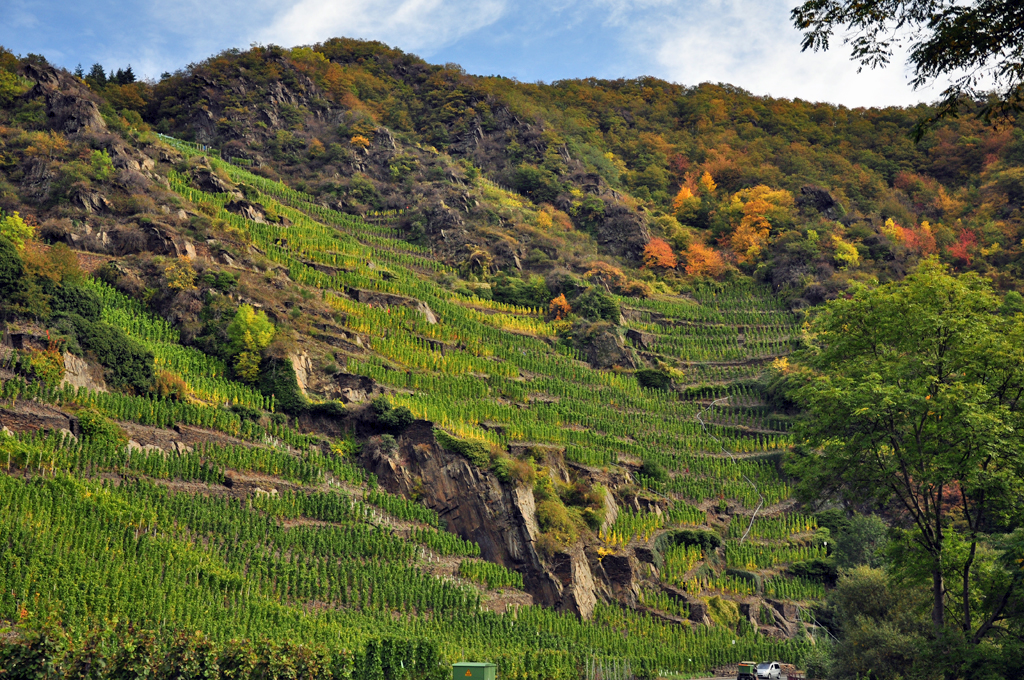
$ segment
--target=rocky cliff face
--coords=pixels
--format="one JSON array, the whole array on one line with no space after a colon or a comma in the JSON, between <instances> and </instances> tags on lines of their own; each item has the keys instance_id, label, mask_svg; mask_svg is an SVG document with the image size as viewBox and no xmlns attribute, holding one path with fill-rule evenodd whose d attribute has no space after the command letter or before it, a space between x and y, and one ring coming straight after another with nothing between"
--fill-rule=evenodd
<instances>
[{"instance_id":1,"label":"rocky cliff face","mask_svg":"<svg viewBox=\"0 0 1024 680\"><path fill-rule=\"evenodd\" d=\"M689 606L689 620L650 610L640 602L641 583L652 578L656 581L660 562L656 550L649 546L632 546L610 552L582 540L557 553L542 558L536 543L541 533L536 521L533 489L502 482L490 472L481 469L462 456L444 449L434 437L432 423L418 420L398 437L398 449L390 455L372 442L364 448L363 463L388 491L420 499L446 521L448 530L480 545L482 557L520 572L535 602L590 618L598 601L619 603L681 625L715 625L708 614L708 604L671 585L659 584L670 596ZM791 604L749 596L738 604L742 616L768 636L791 637L797 633L797 616ZM551 473L558 478L589 477L594 470L576 469L571 476L568 469L561 465ZM612 520L619 509L609 493L607 514ZM762 609L770 613L774 620L759 620ZM613 486L617 479L593 479ZM642 503L636 499L629 505L640 511Z\"/></svg>"},{"instance_id":2,"label":"rocky cliff face","mask_svg":"<svg viewBox=\"0 0 1024 680\"><path fill-rule=\"evenodd\" d=\"M536 602L590 617L598 600L622 599L635 601L636 558L630 553L625 557L602 556L579 543L545 561L537 551L536 541L540 534L535 517L535 501L532 489L503 483L492 474L475 466L462 456L445 450L434 438L432 423L417 420L398 439L398 451L390 455L373 446L366 447L363 462L389 491L421 499L447 522L448 530L481 545L482 557L523 573L526 586Z\"/></svg>"},{"instance_id":3,"label":"rocky cliff face","mask_svg":"<svg viewBox=\"0 0 1024 680\"><path fill-rule=\"evenodd\" d=\"M88 131L96 133L106 131L107 127L100 114L95 96L90 93L87 87L65 71L59 71L52 67L28 64L25 75L36 83L35 88L29 93L30 97L43 96L45 100L47 116L53 129L66 134L72 134Z\"/></svg>"}]
</instances>

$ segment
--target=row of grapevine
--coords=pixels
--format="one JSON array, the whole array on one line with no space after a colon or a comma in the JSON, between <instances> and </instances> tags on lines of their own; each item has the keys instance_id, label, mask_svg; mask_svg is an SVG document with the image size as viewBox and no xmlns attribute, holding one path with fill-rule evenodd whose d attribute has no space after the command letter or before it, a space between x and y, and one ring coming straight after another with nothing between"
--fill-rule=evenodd
<instances>
[{"instance_id":1,"label":"row of grapevine","mask_svg":"<svg viewBox=\"0 0 1024 680\"><path fill-rule=\"evenodd\" d=\"M676 598L660 590L656 591L646 587L642 587L640 591L638 601L645 606L665 612L672 615L685 619L689 619L689 607L687 603Z\"/></svg>"},{"instance_id":2,"label":"row of grapevine","mask_svg":"<svg viewBox=\"0 0 1024 680\"><path fill-rule=\"evenodd\" d=\"M727 538L740 538L751 527L747 535L752 538L771 539L786 539L792 535L809 532L817 529L817 522L813 516L796 513L790 513L771 517L759 517L754 520L752 528L750 524L750 518L742 515L738 515L732 518L726 534Z\"/></svg>"},{"instance_id":3,"label":"row of grapevine","mask_svg":"<svg viewBox=\"0 0 1024 680\"><path fill-rule=\"evenodd\" d=\"M401 497L374 490L367 493L364 497L364 502L378 507L399 519L421 522L436 527L441 528L445 525L436 512L420 504Z\"/></svg>"},{"instance_id":4,"label":"row of grapevine","mask_svg":"<svg viewBox=\"0 0 1024 680\"><path fill-rule=\"evenodd\" d=\"M782 577L764 579L764 595L781 599L802 601L811 600L819 600L825 598L825 590L822 584L813 582L803 578L795 577L786 578Z\"/></svg>"},{"instance_id":5,"label":"row of grapevine","mask_svg":"<svg viewBox=\"0 0 1024 680\"><path fill-rule=\"evenodd\" d=\"M523 589L523 579L520 573L508 569L501 565L490 562L474 560L464 560L460 562L458 572L459 576L474 581L486 584L487 588L492 590L510 587Z\"/></svg>"},{"instance_id":6,"label":"row of grapevine","mask_svg":"<svg viewBox=\"0 0 1024 680\"><path fill-rule=\"evenodd\" d=\"M824 559L827 555L827 550L823 547L780 545L775 544L767 545L748 543L739 544L730 542L725 545L725 558L727 566L745 569L765 569L781 564L800 562L813 559Z\"/></svg>"},{"instance_id":7,"label":"row of grapevine","mask_svg":"<svg viewBox=\"0 0 1024 680\"><path fill-rule=\"evenodd\" d=\"M436 554L444 556L461 555L459 556L480 557L480 547L477 543L465 540L458 536L448 532L429 529L414 528L410 530L409 540L424 545Z\"/></svg>"}]
</instances>

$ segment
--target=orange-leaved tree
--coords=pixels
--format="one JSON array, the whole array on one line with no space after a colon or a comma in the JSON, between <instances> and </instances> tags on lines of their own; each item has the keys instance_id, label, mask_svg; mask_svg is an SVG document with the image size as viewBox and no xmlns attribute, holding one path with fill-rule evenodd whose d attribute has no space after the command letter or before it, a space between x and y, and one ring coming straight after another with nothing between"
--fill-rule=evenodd
<instances>
[{"instance_id":1,"label":"orange-leaved tree","mask_svg":"<svg viewBox=\"0 0 1024 680\"><path fill-rule=\"evenodd\" d=\"M643 253L643 267L651 269L674 269L677 264L677 259L668 242L661 238L653 238L645 247Z\"/></svg>"},{"instance_id":2,"label":"orange-leaved tree","mask_svg":"<svg viewBox=\"0 0 1024 680\"><path fill-rule=\"evenodd\" d=\"M685 254L685 270L688 275L697 276L717 277L724 273L726 267L723 257L718 251L699 242L695 242L690 245Z\"/></svg>"},{"instance_id":3,"label":"orange-leaved tree","mask_svg":"<svg viewBox=\"0 0 1024 680\"><path fill-rule=\"evenodd\" d=\"M937 243L930 224L926 220L915 226L908 228L900 225L890 218L888 218L882 228L882 232L896 243L902 245L910 252L923 258L935 254L937 250Z\"/></svg>"},{"instance_id":4,"label":"orange-leaved tree","mask_svg":"<svg viewBox=\"0 0 1024 680\"><path fill-rule=\"evenodd\" d=\"M766 214L773 206L763 199L756 199L746 203L743 207L743 218L730 239L730 244L739 261L743 262L756 260L767 242L771 226Z\"/></svg>"},{"instance_id":5,"label":"orange-leaved tree","mask_svg":"<svg viewBox=\"0 0 1024 680\"><path fill-rule=\"evenodd\" d=\"M673 201L672 206L673 213L678 210L684 205L684 202L689 201L695 198L693 191L687 186L682 184Z\"/></svg>"},{"instance_id":6,"label":"orange-leaved tree","mask_svg":"<svg viewBox=\"0 0 1024 680\"><path fill-rule=\"evenodd\" d=\"M561 320L568 316L572 310L564 294L563 293L550 301L549 308L549 316L557 320Z\"/></svg>"}]
</instances>

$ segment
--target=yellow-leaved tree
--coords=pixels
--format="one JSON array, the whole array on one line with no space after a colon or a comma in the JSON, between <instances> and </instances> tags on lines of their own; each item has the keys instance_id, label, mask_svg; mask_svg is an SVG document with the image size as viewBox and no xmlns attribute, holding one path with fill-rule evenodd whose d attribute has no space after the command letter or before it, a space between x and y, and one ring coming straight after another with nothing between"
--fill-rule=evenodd
<instances>
[{"instance_id":1,"label":"yellow-leaved tree","mask_svg":"<svg viewBox=\"0 0 1024 680\"><path fill-rule=\"evenodd\" d=\"M23 220L17 211L0 219L0 234L10 240L18 251L22 253L26 241L31 239L34 235L34 229Z\"/></svg>"},{"instance_id":2,"label":"yellow-leaved tree","mask_svg":"<svg viewBox=\"0 0 1024 680\"><path fill-rule=\"evenodd\" d=\"M739 217L739 223L730 239L730 245L739 262L752 262L757 260L768 240L773 224L787 223L792 220L792 212L795 202L791 193L785 189L775 190L763 184L738 191L732 198L728 210L733 216L732 221Z\"/></svg>"},{"instance_id":3,"label":"yellow-leaved tree","mask_svg":"<svg viewBox=\"0 0 1024 680\"><path fill-rule=\"evenodd\" d=\"M184 256L179 256L177 259L170 262L166 265L164 271L165 277L168 287L178 290L185 291L194 290L196 287L197 274L190 260Z\"/></svg>"},{"instance_id":4,"label":"yellow-leaved tree","mask_svg":"<svg viewBox=\"0 0 1024 680\"><path fill-rule=\"evenodd\" d=\"M717 184L713 179L712 175L709 172L705 171L702 175L698 182L698 190L701 195L712 195L717 188Z\"/></svg>"},{"instance_id":5,"label":"yellow-leaved tree","mask_svg":"<svg viewBox=\"0 0 1024 680\"><path fill-rule=\"evenodd\" d=\"M262 350L269 345L275 335L275 328L263 311L256 311L250 305L244 304L238 308L235 316L227 330L228 336L232 344L232 350L235 357L235 375L245 382L253 383L258 378Z\"/></svg>"},{"instance_id":6,"label":"yellow-leaved tree","mask_svg":"<svg viewBox=\"0 0 1024 680\"><path fill-rule=\"evenodd\" d=\"M757 199L747 203L743 208L743 216L739 225L731 237L730 243L739 261L743 262L756 260L767 242L771 228L771 224L765 215L771 205L762 199Z\"/></svg>"},{"instance_id":7,"label":"yellow-leaved tree","mask_svg":"<svg viewBox=\"0 0 1024 680\"><path fill-rule=\"evenodd\" d=\"M849 267L856 267L859 263L859 253L854 245L844 240L838 235L832 235L834 251L834 259L839 264L841 269L845 270Z\"/></svg>"}]
</instances>

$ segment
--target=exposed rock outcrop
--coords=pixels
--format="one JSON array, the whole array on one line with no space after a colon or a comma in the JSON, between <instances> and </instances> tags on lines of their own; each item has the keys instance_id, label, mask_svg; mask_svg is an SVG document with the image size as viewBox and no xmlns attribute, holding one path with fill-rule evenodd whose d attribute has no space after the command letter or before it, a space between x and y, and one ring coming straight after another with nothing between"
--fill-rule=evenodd
<instances>
[{"instance_id":1,"label":"exposed rock outcrop","mask_svg":"<svg viewBox=\"0 0 1024 680\"><path fill-rule=\"evenodd\" d=\"M598 600L597 592L598 588L589 556L580 544L576 544L567 550L553 555L549 560L550 571L557 579L562 588L562 596L563 608L574 612L585 618L590 618Z\"/></svg>"},{"instance_id":2,"label":"exposed rock outcrop","mask_svg":"<svg viewBox=\"0 0 1024 680\"><path fill-rule=\"evenodd\" d=\"M480 545L482 557L523 573L526 590L532 593L535 602L590 616L597 600L596 585L586 556L580 545L553 557L553 570L549 573L536 549L535 543L540 534L535 517L535 503L532 489L503 484L491 473L478 468L463 457L442 448L434 438L432 423L416 420L399 438L398 452L390 456L375 447L366 447L364 463L388 490L408 496L420 495L427 506L437 511L449 530Z\"/></svg>"},{"instance_id":3,"label":"exposed rock outcrop","mask_svg":"<svg viewBox=\"0 0 1024 680\"><path fill-rule=\"evenodd\" d=\"M229 193L235 196L238 200L243 199L242 194L231 184L227 182L220 177L211 169L200 167L193 171L193 182L196 187L202 191L210 193Z\"/></svg>"},{"instance_id":4,"label":"exposed rock outcrop","mask_svg":"<svg viewBox=\"0 0 1024 680\"><path fill-rule=\"evenodd\" d=\"M70 196L71 205L82 209L87 213L99 213L111 211L113 208L112 204L100 193L87 188L75 187Z\"/></svg>"},{"instance_id":5,"label":"exposed rock outcrop","mask_svg":"<svg viewBox=\"0 0 1024 680\"><path fill-rule=\"evenodd\" d=\"M426 321L431 324L437 324L437 318L428 305L422 301L398 295L360 289L348 288L345 293L360 303L378 306L404 306L422 313Z\"/></svg>"},{"instance_id":6,"label":"exposed rock outcrop","mask_svg":"<svg viewBox=\"0 0 1024 680\"><path fill-rule=\"evenodd\" d=\"M71 134L88 131L93 132L106 131L106 127L97 105L88 89L67 72L58 70L50 66L43 66L30 63L25 68L25 76L37 83L29 96L43 96L46 104L46 113L52 128L62 133Z\"/></svg>"},{"instance_id":7,"label":"exposed rock outcrop","mask_svg":"<svg viewBox=\"0 0 1024 680\"><path fill-rule=\"evenodd\" d=\"M295 352L288 355L288 358L291 363L296 376L296 381L300 390L306 396L313 373L313 368L312 361L306 352Z\"/></svg>"},{"instance_id":8,"label":"exposed rock outcrop","mask_svg":"<svg viewBox=\"0 0 1024 680\"><path fill-rule=\"evenodd\" d=\"M258 223L266 223L265 215L263 211L254 204L244 199L235 199L225 204L225 209L231 212Z\"/></svg>"},{"instance_id":9,"label":"exposed rock outcrop","mask_svg":"<svg viewBox=\"0 0 1024 680\"><path fill-rule=\"evenodd\" d=\"M632 551L626 550L599 557L597 564L591 563L595 573L600 576L613 598L630 606L635 607L638 603L639 587L637 581L637 576L639 572L639 563Z\"/></svg>"},{"instance_id":10,"label":"exposed rock outcrop","mask_svg":"<svg viewBox=\"0 0 1024 680\"><path fill-rule=\"evenodd\" d=\"M532 489L513 484L502 484L491 472L482 470L460 455L446 450L435 440L432 423L417 420L399 436L397 453L388 454L372 444L364 449L363 462L389 491L419 498L446 521L448 530L480 544L482 557L523 573L526 588L535 602L590 618L598 601L618 601L637 607L641 564L631 548L608 554L580 541L543 559L536 546L541 534L536 518L536 506ZM569 475L558 463L559 456L552 453L544 457L554 476L561 477L556 468Z\"/></svg>"},{"instance_id":11,"label":"exposed rock outcrop","mask_svg":"<svg viewBox=\"0 0 1024 680\"><path fill-rule=\"evenodd\" d=\"M655 341L655 336L651 333L630 329L626 330L626 337L637 347L643 349L650 349L653 345Z\"/></svg>"},{"instance_id":12,"label":"exposed rock outcrop","mask_svg":"<svg viewBox=\"0 0 1024 680\"><path fill-rule=\"evenodd\" d=\"M136 227L132 225L125 225L106 231L98 231L86 224L76 231L66 233L62 238L66 244L75 249L114 255L119 257L143 252L178 257L196 258L197 252L194 245L168 225L156 222L147 222ZM95 193L79 193L73 200L82 208L87 202L90 207L83 207L87 212L108 210L110 204L102 195Z\"/></svg>"},{"instance_id":13,"label":"exposed rock outcrop","mask_svg":"<svg viewBox=\"0 0 1024 680\"><path fill-rule=\"evenodd\" d=\"M30 401L17 400L13 406L7 401L0 409L0 427L5 427L16 433L23 432L30 432L38 430L69 431L76 437L81 435L81 429L77 418L66 414L55 408Z\"/></svg>"},{"instance_id":14,"label":"exposed rock outcrop","mask_svg":"<svg viewBox=\"0 0 1024 680\"><path fill-rule=\"evenodd\" d=\"M82 358L65 351L63 355L65 374L61 385L70 385L76 388L82 387L96 391L107 391L103 368L97 364L93 364Z\"/></svg>"},{"instance_id":15,"label":"exposed rock outcrop","mask_svg":"<svg viewBox=\"0 0 1024 680\"><path fill-rule=\"evenodd\" d=\"M331 381L336 388L338 396L336 398L344 403L355 403L368 401L373 396L380 391L373 379L363 376L340 372L332 376Z\"/></svg>"},{"instance_id":16,"label":"exposed rock outcrop","mask_svg":"<svg viewBox=\"0 0 1024 680\"><path fill-rule=\"evenodd\" d=\"M605 251L632 261L639 261L645 247L652 238L648 226L640 216L621 203L606 201L605 217L598 227L595 238Z\"/></svg>"},{"instance_id":17,"label":"exposed rock outcrop","mask_svg":"<svg viewBox=\"0 0 1024 680\"><path fill-rule=\"evenodd\" d=\"M620 337L612 331L603 331L590 338L583 349L591 366L597 369L607 369L617 366L635 368L635 363L631 354L626 349Z\"/></svg>"},{"instance_id":18,"label":"exposed rock outcrop","mask_svg":"<svg viewBox=\"0 0 1024 680\"><path fill-rule=\"evenodd\" d=\"M800 188L800 195L796 201L797 207L813 209L828 219L833 220L838 219L843 212L842 207L826 189L813 185L806 185Z\"/></svg>"}]
</instances>

